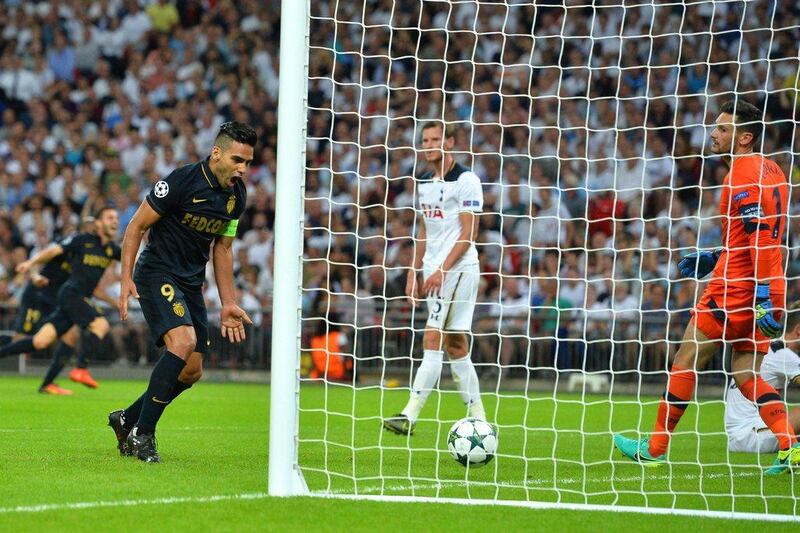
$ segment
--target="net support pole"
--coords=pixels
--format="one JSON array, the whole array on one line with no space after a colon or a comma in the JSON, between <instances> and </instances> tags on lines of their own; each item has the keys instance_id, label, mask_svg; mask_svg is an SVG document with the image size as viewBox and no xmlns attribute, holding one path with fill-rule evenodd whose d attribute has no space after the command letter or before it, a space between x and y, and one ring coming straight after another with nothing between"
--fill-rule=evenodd
<instances>
[{"instance_id":1,"label":"net support pole","mask_svg":"<svg viewBox=\"0 0 800 533\"><path fill-rule=\"evenodd\" d=\"M309 8L307 0L282 0L281 9L280 67L278 114L278 132L274 261L274 281L273 304L268 492L275 496L301 495L308 492L298 465L298 425L300 333L302 243L304 170L305 166L305 109L308 56L308 16Z\"/></svg>"}]
</instances>

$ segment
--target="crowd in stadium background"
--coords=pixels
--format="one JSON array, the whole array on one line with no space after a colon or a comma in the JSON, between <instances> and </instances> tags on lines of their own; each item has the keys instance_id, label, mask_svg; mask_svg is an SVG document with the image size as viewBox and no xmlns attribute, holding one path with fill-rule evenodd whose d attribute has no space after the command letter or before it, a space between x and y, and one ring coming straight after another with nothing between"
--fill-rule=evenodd
<instances>
[{"instance_id":1,"label":"crowd in stadium background","mask_svg":"<svg viewBox=\"0 0 800 533\"><path fill-rule=\"evenodd\" d=\"M262 1L230 2L108 0L95 2L5 2L0 12L0 98L0 303L15 304L26 281L14 272L15 264L52 242L77 230L79 219L107 203L118 209L121 218L120 240L124 229L153 183L176 167L196 161L209 152L219 125L230 119L254 124L262 141L249 177L249 205L240 225L235 261L241 302L258 323L270 300L276 133L278 20L275 11L265 10ZM208 299L214 300L216 292L213 276L209 276ZM119 288L113 280L107 290L113 295ZM143 328L143 323L135 321L130 327Z\"/></svg>"},{"instance_id":2,"label":"crowd in stadium background","mask_svg":"<svg viewBox=\"0 0 800 533\"><path fill-rule=\"evenodd\" d=\"M710 248L721 244L718 217L720 187L727 169L719 158L706 158L705 144L721 103L737 94L763 107L767 125L763 148L796 181L800 176L795 160L800 141L792 136L798 89L797 29L784 21L796 20L798 8L790 3L736 2L581 7L576 1L565 7L523 4L425 3L416 9L400 10L389 0L361 4L337 4L337 12L324 5L313 6L309 88L309 171L306 185L308 238L307 254L337 262L329 267L323 261L309 263L310 287L333 281L333 290L350 294L357 280L362 325L381 323L384 298L395 298L400 305L413 228L413 180L405 178L425 171L413 149L423 121L442 118L455 125L457 158L471 166L484 181L485 204L479 241L483 284L474 332L519 335L509 349L525 352L526 338L678 340L698 293L695 281L676 282L675 261L696 247ZM336 295L329 310L325 291L311 292L307 304L312 314L343 316L342 322L355 323L351 296ZM797 249L790 250L789 296L799 294ZM481 354L496 363L496 335L477 336ZM788 235L796 235L800 223L792 216ZM800 205L793 200L788 214L797 215ZM539 319L528 321L531 309Z\"/></svg>"},{"instance_id":3,"label":"crowd in stadium background","mask_svg":"<svg viewBox=\"0 0 800 533\"><path fill-rule=\"evenodd\" d=\"M695 282L673 283L677 256L692 248L718 246L718 187L727 170L719 160L703 158L708 129L720 103L737 93L764 107L768 125L763 147L795 181L800 177L792 156L800 150L800 140L791 138L798 83L797 27L779 28L800 13L791 2L751 2L741 28L743 2L672 4L661 7L564 8L481 4L479 18L474 3L427 2L402 11L389 0L330 4L312 2L306 204L305 316L330 316L328 304L341 322L362 326L381 325L387 304L407 314L402 295L413 227L413 176L422 172L414 149L421 122L442 117L457 127L457 159L472 166L484 181L486 203L478 240L484 276L475 331L577 339L606 338L667 338L666 317L670 332L681 331L696 296ZM232 118L255 125L261 141L249 179L249 205L237 242L236 269L245 309L269 308L277 119L278 11L274 1L99 1L5 2L1 14L0 98L0 302L13 303L24 283L12 270L26 255L75 230L81 215L106 202L120 210L123 228L152 183L178 165L194 161L208 151L219 124ZM791 252L789 294L800 294L800 256ZM485 354L496 354L495 339L478 336ZM800 222L792 217L788 235L797 234ZM609 330L611 311L621 321ZM790 214L797 214L800 203L792 201ZM538 319L526 320L531 308Z\"/></svg>"}]
</instances>

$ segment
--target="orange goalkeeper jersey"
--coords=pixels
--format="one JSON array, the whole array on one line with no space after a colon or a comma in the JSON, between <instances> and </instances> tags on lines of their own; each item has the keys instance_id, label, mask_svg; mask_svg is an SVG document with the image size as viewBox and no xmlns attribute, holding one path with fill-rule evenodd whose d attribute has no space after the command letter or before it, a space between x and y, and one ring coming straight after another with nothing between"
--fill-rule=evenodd
<instances>
[{"instance_id":1,"label":"orange goalkeeper jersey","mask_svg":"<svg viewBox=\"0 0 800 533\"><path fill-rule=\"evenodd\" d=\"M721 193L720 213L722 220L722 238L723 250L709 283L708 290L721 291L734 287L754 289L754 282L770 283L772 294L785 294L785 282L781 249L785 230L788 193L788 184L785 176L777 164L759 154L736 157L729 172L725 177Z\"/></svg>"}]
</instances>

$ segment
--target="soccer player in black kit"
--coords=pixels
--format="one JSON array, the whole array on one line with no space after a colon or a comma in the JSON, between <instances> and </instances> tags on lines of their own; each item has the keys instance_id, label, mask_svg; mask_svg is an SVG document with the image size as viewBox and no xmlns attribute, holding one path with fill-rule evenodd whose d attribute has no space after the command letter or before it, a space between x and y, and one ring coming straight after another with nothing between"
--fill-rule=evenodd
<instances>
[{"instance_id":1,"label":"soccer player in black kit","mask_svg":"<svg viewBox=\"0 0 800 533\"><path fill-rule=\"evenodd\" d=\"M106 268L115 260L119 260L121 251L114 241L119 225L117 210L106 206L97 212L94 223L94 232L78 233L50 246L32 258L17 266L17 272L26 273L36 264L49 264L63 255L69 260L70 274L57 293L55 310L46 317L43 324L33 335L10 343L0 348L0 357L45 349L53 345L60 339L74 346L78 336L78 328L86 330L89 334L85 338L84 354L90 360L99 352L102 340L110 329L109 323L91 299ZM60 371L61 366L51 367L44 385Z\"/></svg>"},{"instance_id":2,"label":"soccer player in black kit","mask_svg":"<svg viewBox=\"0 0 800 533\"><path fill-rule=\"evenodd\" d=\"M44 323L57 306L57 296L60 288L69 278L72 271L72 266L69 255L64 252L47 261L38 271L34 265L39 263L34 256L17 269L28 273L30 280L23 291L14 330L18 334L11 340L17 340L21 337L34 335ZM73 353L79 337L79 329L74 325L61 339L54 351L51 363L38 392L54 395L71 395L73 391L57 386L55 380ZM97 388L98 384L93 378L88 370L88 362L83 353L79 353L76 367L70 373L70 380L83 384L90 388ZM83 221L84 231L90 231L94 226L94 217L85 217ZM50 246L60 246L62 250L75 235L70 235ZM111 299L98 288L94 293L94 297L107 301ZM49 255L50 251L46 249L41 252Z\"/></svg>"},{"instance_id":3,"label":"soccer player in black kit","mask_svg":"<svg viewBox=\"0 0 800 533\"><path fill-rule=\"evenodd\" d=\"M243 182L253 159L258 134L249 125L238 122L227 122L221 126L209 157L196 163L178 168L156 183L131 220L123 237L121 284L119 306L121 319L126 321L128 298L132 296L139 299L142 311L157 345L167 348L153 369L146 392L126 409L110 412L108 425L116 432L118 450L124 455L134 455L144 462L160 462L155 439L156 425L166 406L180 394L199 380L202 374L202 358L209 346L207 316L202 290L206 267L210 254L221 303L220 321L222 336L235 343L245 339L244 323L253 323L234 300L232 245L240 216L246 205L246 188ZM133 265L143 237L149 228L148 244Z\"/></svg>"}]
</instances>

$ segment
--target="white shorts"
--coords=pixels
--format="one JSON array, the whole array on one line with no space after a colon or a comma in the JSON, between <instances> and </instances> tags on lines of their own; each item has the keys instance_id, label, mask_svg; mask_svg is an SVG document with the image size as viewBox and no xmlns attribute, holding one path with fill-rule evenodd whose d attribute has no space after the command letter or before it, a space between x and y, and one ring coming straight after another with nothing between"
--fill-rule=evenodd
<instances>
[{"instance_id":1,"label":"white shorts","mask_svg":"<svg viewBox=\"0 0 800 533\"><path fill-rule=\"evenodd\" d=\"M778 440L768 427L758 427L750 425L728 431L728 447L729 451L736 452L763 453L773 453L778 451L779 447Z\"/></svg>"},{"instance_id":2,"label":"white shorts","mask_svg":"<svg viewBox=\"0 0 800 533\"><path fill-rule=\"evenodd\" d=\"M452 271L446 274L440 291L438 295L427 297L428 313L427 328L436 329L443 331L470 332L477 298L480 272L479 267L476 263L475 265L466 266L457 271ZM426 268L423 274L426 280L435 270Z\"/></svg>"}]
</instances>

